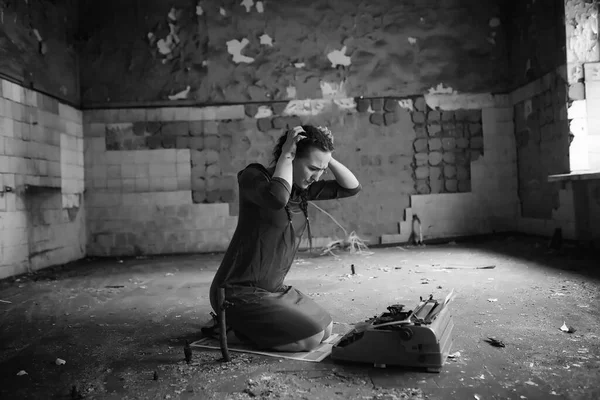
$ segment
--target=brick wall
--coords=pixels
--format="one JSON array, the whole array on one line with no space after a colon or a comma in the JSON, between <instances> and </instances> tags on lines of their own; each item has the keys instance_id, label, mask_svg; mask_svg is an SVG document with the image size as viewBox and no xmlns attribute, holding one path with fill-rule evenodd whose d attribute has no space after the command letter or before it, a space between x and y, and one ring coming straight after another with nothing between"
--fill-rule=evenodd
<instances>
[{"instance_id":1,"label":"brick wall","mask_svg":"<svg viewBox=\"0 0 600 400\"><path fill-rule=\"evenodd\" d=\"M519 195L521 202L523 217L529 218L548 219L552 217L552 210L558 207L558 191L555 183L548 183L548 176L554 174L568 173L570 169L569 162L569 133L567 109L567 91L566 70L563 66L559 71L547 74L542 78L527 85L514 92L513 97L515 105L515 131L517 142L517 147L519 170Z\"/></svg>"},{"instance_id":2,"label":"brick wall","mask_svg":"<svg viewBox=\"0 0 600 400\"><path fill-rule=\"evenodd\" d=\"M568 111L568 95L567 68L564 66L518 89L512 93L515 113L515 134L517 146L519 177L519 197L520 205L518 219L518 230L526 233L547 236L551 236L556 228L561 228L565 238L578 239L576 222L575 203L572 183L548 182L548 175L570 173L569 153L571 144L569 136L572 131L574 114L571 107ZM571 130L568 126L571 118Z\"/></svg>"},{"instance_id":3,"label":"brick wall","mask_svg":"<svg viewBox=\"0 0 600 400\"><path fill-rule=\"evenodd\" d=\"M85 221L82 198L84 183L83 152L83 136L80 112L49 97L1 79L0 92L0 278L74 260L84 256L85 246Z\"/></svg>"},{"instance_id":4,"label":"brick wall","mask_svg":"<svg viewBox=\"0 0 600 400\"><path fill-rule=\"evenodd\" d=\"M410 198L410 207L406 209L397 233L382 235L382 243L404 242L409 240L413 226L412 217L416 216L421 220L423 239L446 238L512 230L516 228L517 202L517 185L516 152L513 131L513 113L509 96L503 95L443 95L426 95L426 101L435 122L429 123L426 130L431 134L441 136L441 150L436 143L434 152L442 151L438 157L428 158L432 153L431 148L427 157L418 152L414 156L418 172L419 159L427 159L431 171L439 171L433 176L443 182L434 182L430 173L428 186L424 186L420 176L415 175L417 190ZM436 164L441 157L443 168ZM453 143L455 147L449 146L447 142ZM430 188L439 189L428 192Z\"/></svg>"}]
</instances>

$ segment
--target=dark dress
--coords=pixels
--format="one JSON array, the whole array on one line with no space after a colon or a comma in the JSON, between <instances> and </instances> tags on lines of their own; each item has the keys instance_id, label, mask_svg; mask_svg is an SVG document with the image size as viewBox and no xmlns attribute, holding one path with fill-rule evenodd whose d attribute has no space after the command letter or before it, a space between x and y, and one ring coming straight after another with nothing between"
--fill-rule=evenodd
<instances>
[{"instance_id":1,"label":"dark dress","mask_svg":"<svg viewBox=\"0 0 600 400\"><path fill-rule=\"evenodd\" d=\"M213 310L217 311L217 292L219 287L225 288L225 298L230 304L226 311L227 324L240 336L249 340L257 347L264 349L291 343L312 336L325 329L332 321L330 315L314 301L293 287L284 285L283 281L292 264L306 226L306 218L300 207L300 198L297 190L293 190L285 180L272 176L273 170L258 164L251 164L238 173L239 195L239 210L238 225L210 288L210 300ZM307 200L322 200L342 198L352 196L359 192L361 187L351 190L343 188L334 179L314 182L306 191ZM285 210L286 204L290 213Z\"/></svg>"}]
</instances>

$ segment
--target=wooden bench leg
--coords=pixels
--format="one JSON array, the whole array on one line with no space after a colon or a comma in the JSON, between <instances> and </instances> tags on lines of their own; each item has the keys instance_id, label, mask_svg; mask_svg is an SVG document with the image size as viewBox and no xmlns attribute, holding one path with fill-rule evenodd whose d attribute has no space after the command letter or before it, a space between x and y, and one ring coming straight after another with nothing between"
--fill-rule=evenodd
<instances>
[{"instance_id":1,"label":"wooden bench leg","mask_svg":"<svg viewBox=\"0 0 600 400\"><path fill-rule=\"evenodd\" d=\"M219 307L218 314L219 328L220 346L223 358L225 362L229 362L230 358L227 341L226 315L225 312L225 292L224 288L220 288L218 292L218 303Z\"/></svg>"}]
</instances>

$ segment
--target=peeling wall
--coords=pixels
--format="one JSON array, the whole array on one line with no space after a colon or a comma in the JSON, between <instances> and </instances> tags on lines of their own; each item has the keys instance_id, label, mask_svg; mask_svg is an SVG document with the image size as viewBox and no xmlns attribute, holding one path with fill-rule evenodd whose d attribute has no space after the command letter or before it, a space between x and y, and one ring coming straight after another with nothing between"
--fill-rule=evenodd
<instances>
[{"instance_id":1,"label":"peeling wall","mask_svg":"<svg viewBox=\"0 0 600 400\"><path fill-rule=\"evenodd\" d=\"M113 0L107 2L87 1L82 7L82 22L87 34L81 56L81 85L84 105L88 107L111 104L154 104L186 99L196 103L237 103L253 101L322 98L331 93L322 83L333 83L342 97L406 97L424 93L441 82L461 92L502 92L506 90L509 76L505 34L506 14L503 1L466 0L445 2L429 1L383 1L368 3L357 0L318 1L298 3L287 0L272 2L202 0L197 2L183 1L168 2L152 1L132 3Z\"/></svg>"},{"instance_id":2,"label":"peeling wall","mask_svg":"<svg viewBox=\"0 0 600 400\"><path fill-rule=\"evenodd\" d=\"M78 0L59 1L41 0L18 1L0 0L0 74L28 88L51 95L78 107L80 98L76 42L78 24Z\"/></svg>"},{"instance_id":3,"label":"peeling wall","mask_svg":"<svg viewBox=\"0 0 600 400\"><path fill-rule=\"evenodd\" d=\"M409 240L413 215L418 215L426 226L425 239L507 230L516 215L517 175L511 104L507 96L461 95L450 92L407 98L315 99L311 100L212 107L89 110L84 112L84 131L86 139L86 200L89 207L89 253L102 255L225 250L237 220L238 192L236 173L251 162L269 163L274 144L286 127L307 123L330 126L335 137L337 158L356 174L364 189L358 196L345 200L323 202L320 206L333 215L348 232L354 231L372 243ZM343 231L323 213L310 206L309 211L317 246L327 244L328 239L344 237Z\"/></svg>"},{"instance_id":4,"label":"peeling wall","mask_svg":"<svg viewBox=\"0 0 600 400\"><path fill-rule=\"evenodd\" d=\"M509 26L507 28L509 39L509 62L511 74L510 91L515 90L535 80L565 64L566 41L565 24L565 0L525 0L511 2L507 18Z\"/></svg>"}]
</instances>

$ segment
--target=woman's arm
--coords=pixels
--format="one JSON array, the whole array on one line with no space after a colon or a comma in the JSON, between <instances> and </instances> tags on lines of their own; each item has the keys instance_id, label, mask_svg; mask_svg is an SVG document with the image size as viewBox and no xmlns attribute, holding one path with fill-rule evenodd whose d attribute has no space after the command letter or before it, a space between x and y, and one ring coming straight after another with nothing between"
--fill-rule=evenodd
<instances>
[{"instance_id":1,"label":"woman's arm","mask_svg":"<svg viewBox=\"0 0 600 400\"><path fill-rule=\"evenodd\" d=\"M287 180L281 177L270 177L266 169L261 164L251 164L239 173L238 177L240 192L240 197L249 201L261 207L273 209L281 209L287 204L291 191L291 185Z\"/></svg>"},{"instance_id":2,"label":"woman's arm","mask_svg":"<svg viewBox=\"0 0 600 400\"><path fill-rule=\"evenodd\" d=\"M352 190L358 188L359 182L353 173L346 167L341 163L332 157L330 161L328 166L335 178L339 185L346 189Z\"/></svg>"}]
</instances>

